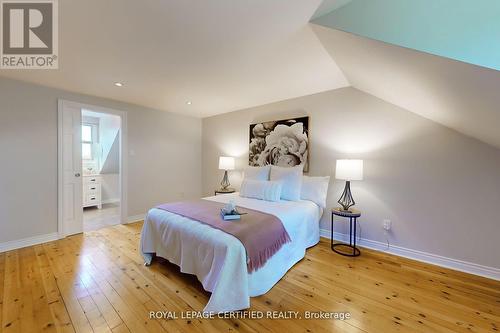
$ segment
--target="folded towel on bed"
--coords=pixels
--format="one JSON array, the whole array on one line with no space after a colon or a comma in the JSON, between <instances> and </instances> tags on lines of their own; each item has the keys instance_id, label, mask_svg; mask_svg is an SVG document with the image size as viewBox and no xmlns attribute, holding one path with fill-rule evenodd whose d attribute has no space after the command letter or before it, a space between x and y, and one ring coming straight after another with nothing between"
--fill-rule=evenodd
<instances>
[{"instance_id":1,"label":"folded towel on bed","mask_svg":"<svg viewBox=\"0 0 500 333\"><path fill-rule=\"evenodd\" d=\"M290 242L290 238L280 219L274 215L255 210L239 207L238 209L241 213L245 213L238 222L230 221L224 221L220 215L220 211L224 204L207 200L201 200L186 201L162 204L156 207L157 208L195 220L225 232L239 239L245 248L247 255L247 267L249 274L263 266L267 260L273 256L285 244Z\"/></svg>"}]
</instances>

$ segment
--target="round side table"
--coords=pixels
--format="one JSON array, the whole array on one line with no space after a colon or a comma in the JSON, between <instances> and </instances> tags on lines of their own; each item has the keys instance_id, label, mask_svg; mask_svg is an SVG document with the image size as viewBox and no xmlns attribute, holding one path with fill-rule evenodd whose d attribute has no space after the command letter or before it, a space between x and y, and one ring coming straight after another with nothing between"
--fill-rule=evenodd
<instances>
[{"instance_id":1,"label":"round side table","mask_svg":"<svg viewBox=\"0 0 500 333\"><path fill-rule=\"evenodd\" d=\"M340 208L335 208L330 212L332 212L331 221L331 249L336 253L344 256L355 257L361 254L360 250L356 246L356 226L357 218L361 217L361 212L354 209L352 209L349 211L345 211ZM335 216L344 217L349 219L350 229L349 240L349 244L341 243L334 243L333 236L333 224ZM353 251L350 253L340 251L341 248L349 248Z\"/></svg>"},{"instance_id":2,"label":"round side table","mask_svg":"<svg viewBox=\"0 0 500 333\"><path fill-rule=\"evenodd\" d=\"M225 194L234 193L235 191L235 189L233 188L228 188L226 189L218 189L214 191L215 193L215 195L220 194Z\"/></svg>"}]
</instances>

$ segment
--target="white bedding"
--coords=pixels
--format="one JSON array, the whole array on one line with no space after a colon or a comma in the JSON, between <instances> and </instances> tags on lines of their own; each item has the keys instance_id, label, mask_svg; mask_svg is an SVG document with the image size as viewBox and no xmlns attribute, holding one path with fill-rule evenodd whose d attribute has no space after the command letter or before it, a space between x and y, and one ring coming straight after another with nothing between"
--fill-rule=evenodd
<instances>
[{"instance_id":1,"label":"white bedding","mask_svg":"<svg viewBox=\"0 0 500 333\"><path fill-rule=\"evenodd\" d=\"M277 216L282 222L292 241L283 246L262 268L250 274L247 271L245 248L237 238L222 231L182 216L154 208L149 211L145 220L141 237L141 250L146 263L151 263L153 253L179 266L182 272L196 275L206 290L212 293L204 311L235 311L250 307L250 297L261 295L270 290L285 274L292 266L304 257L306 249L318 243L319 239L319 220L322 214L322 208L310 201L286 201L272 202L240 197L237 193L204 198L208 200L225 203L232 199L239 206L262 211Z\"/></svg>"}]
</instances>

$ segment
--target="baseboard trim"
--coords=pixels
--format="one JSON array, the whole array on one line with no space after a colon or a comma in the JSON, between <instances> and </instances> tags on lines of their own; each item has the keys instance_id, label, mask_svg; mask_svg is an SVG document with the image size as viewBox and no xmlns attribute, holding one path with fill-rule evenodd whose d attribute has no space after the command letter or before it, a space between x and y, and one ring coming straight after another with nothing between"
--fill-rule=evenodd
<instances>
[{"instance_id":1,"label":"baseboard trim","mask_svg":"<svg viewBox=\"0 0 500 333\"><path fill-rule=\"evenodd\" d=\"M14 240L0 243L0 253L18 249L26 247L40 244L53 241L59 239L58 233L51 233L48 234L31 237L26 238L18 240Z\"/></svg>"},{"instance_id":2,"label":"baseboard trim","mask_svg":"<svg viewBox=\"0 0 500 333\"><path fill-rule=\"evenodd\" d=\"M365 247L370 249L424 262L456 270L481 276L496 280L500 280L500 269L446 257L434 254L393 245L388 248L386 243L362 238L358 242L359 246ZM58 232L42 235L0 243L0 253L49 242L59 239ZM131 223L145 220L145 213L127 217L127 223ZM347 242L350 237L346 234L334 232L334 239L343 242ZM320 229L320 236L325 238L330 239L330 231L325 229Z\"/></svg>"},{"instance_id":3,"label":"baseboard trim","mask_svg":"<svg viewBox=\"0 0 500 333\"><path fill-rule=\"evenodd\" d=\"M142 221L144 221L145 217L146 214L138 214L140 215L129 216L126 221L126 224L131 223Z\"/></svg>"},{"instance_id":4,"label":"baseboard trim","mask_svg":"<svg viewBox=\"0 0 500 333\"><path fill-rule=\"evenodd\" d=\"M498 268L485 266L469 262L446 257L434 254L393 245L387 248L387 244L382 242L361 238L357 243L359 246L403 257L460 271L493 279L496 280L500 280L500 269ZM335 232L333 237L336 240L344 242L349 242L349 235ZM331 238L329 230L321 229L320 232L320 236L329 239Z\"/></svg>"}]
</instances>

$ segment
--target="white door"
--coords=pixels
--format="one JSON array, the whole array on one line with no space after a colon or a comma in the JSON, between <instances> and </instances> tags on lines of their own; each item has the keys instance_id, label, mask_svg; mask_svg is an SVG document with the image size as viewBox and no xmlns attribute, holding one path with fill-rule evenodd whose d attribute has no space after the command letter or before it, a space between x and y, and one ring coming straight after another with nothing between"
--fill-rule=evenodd
<instances>
[{"instance_id":1,"label":"white door","mask_svg":"<svg viewBox=\"0 0 500 333\"><path fill-rule=\"evenodd\" d=\"M67 102L61 101L59 108L59 167L63 170L59 174L60 179L59 194L59 221L59 232L62 237L83 232L82 179L82 162L81 125L81 108L74 106Z\"/></svg>"}]
</instances>

